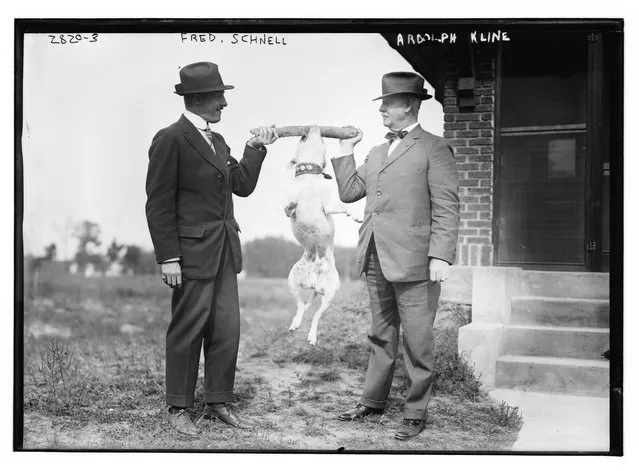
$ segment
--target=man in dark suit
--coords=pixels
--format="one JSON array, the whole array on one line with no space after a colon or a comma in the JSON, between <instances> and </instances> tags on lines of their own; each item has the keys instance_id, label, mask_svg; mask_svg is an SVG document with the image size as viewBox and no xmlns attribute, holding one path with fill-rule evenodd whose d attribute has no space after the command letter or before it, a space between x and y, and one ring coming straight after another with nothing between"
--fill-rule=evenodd
<instances>
[{"instance_id":1,"label":"man in dark suit","mask_svg":"<svg viewBox=\"0 0 639 471\"><path fill-rule=\"evenodd\" d=\"M452 149L445 140L422 129L418 122L418 112L422 101L432 97L423 89L424 78L409 72L395 72L383 75L380 108L384 125L390 129L385 143L373 148L362 166L356 168L352 149L362 138L361 132L355 138L341 141L341 156L332 160L341 200L348 203L367 197L364 220L360 230L358 250L358 270L366 275L372 313L371 350L363 394L358 406L338 416L342 420L356 420L373 413L382 413L391 387L397 351L400 325L403 330L404 359L409 380L403 421L395 435L396 439L405 440L417 436L425 426L428 404L432 387L434 359L433 346L434 341L433 326L442 282L448 278L449 266L454 263L459 223L459 205L457 171Z\"/></svg>"},{"instance_id":2,"label":"man in dark suit","mask_svg":"<svg viewBox=\"0 0 639 471\"><path fill-rule=\"evenodd\" d=\"M264 146L273 143L277 137L273 128L260 128L259 134L248 141L241 162L231 157L229 148L221 135L211 130L208 124L220 122L222 109L227 106L223 91L235 88L223 83L217 65L209 62L197 62L180 69L180 83L175 86L175 93L184 97L186 111L177 122L158 132L153 139L149 152L149 163L146 184L147 199L146 212L149 229L164 282L172 288L172 315L166 338L166 398L169 423L180 432L192 436L199 434L186 409L193 405L200 353L203 344L205 365L204 398L207 404L203 418L217 418L233 427L250 428L253 423L236 415L226 404L234 399L233 392L240 328L237 276L242 266L241 246L238 234L240 230L234 216L232 194L247 197L255 189L266 150Z\"/></svg>"}]
</instances>

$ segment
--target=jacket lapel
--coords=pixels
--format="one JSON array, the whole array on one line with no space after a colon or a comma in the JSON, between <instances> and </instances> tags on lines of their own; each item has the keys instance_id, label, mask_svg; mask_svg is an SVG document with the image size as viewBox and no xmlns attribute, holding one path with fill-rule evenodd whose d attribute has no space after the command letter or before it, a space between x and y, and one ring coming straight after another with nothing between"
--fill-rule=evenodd
<instances>
[{"instance_id":1,"label":"jacket lapel","mask_svg":"<svg viewBox=\"0 0 639 471\"><path fill-rule=\"evenodd\" d=\"M219 155L218 146L215 145L215 138L214 141L214 146L217 152L214 152L208 144L205 138L201 135L197 129L183 114L179 121L186 139L198 152L206 161L215 167L226 176L228 171L226 163Z\"/></svg>"},{"instance_id":2,"label":"jacket lapel","mask_svg":"<svg viewBox=\"0 0 639 471\"><path fill-rule=\"evenodd\" d=\"M418 125L412 130L403 138L399 144L388 157L384 160L380 169L380 173L382 171L405 153L410 149L423 134L423 130L420 125ZM386 152L390 145L390 144L386 147Z\"/></svg>"}]
</instances>

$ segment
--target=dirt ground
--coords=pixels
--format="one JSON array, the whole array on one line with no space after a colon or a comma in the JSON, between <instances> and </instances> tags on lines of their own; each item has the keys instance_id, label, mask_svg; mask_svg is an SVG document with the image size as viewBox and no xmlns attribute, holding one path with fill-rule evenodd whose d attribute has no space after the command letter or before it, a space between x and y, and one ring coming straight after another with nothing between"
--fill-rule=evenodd
<instances>
[{"instance_id":1,"label":"dirt ground","mask_svg":"<svg viewBox=\"0 0 639 471\"><path fill-rule=\"evenodd\" d=\"M77 290L66 289L68 279L29 301L25 309L25 376L24 449L151 449L347 451L393 450L414 452L440 450L507 450L512 446L521 425L514 411L504 404L496 404L483 394L456 394L454 381L448 392L436 389L430 404L426 430L415 440L403 442L392 439L400 420L406 378L397 373L385 414L346 424L335 416L358 403L366 366L368 317L365 310L367 300L361 282L345 282L337 300L320 322L318 346L310 347L306 340L311 318L308 314L299 330L292 333L287 330L295 309L284 280L246 280L241 283L242 335L236 380L237 401L231 405L240 414L252 418L259 424L251 431L233 429L217 421L201 423L201 436L195 439L179 435L168 426L163 410L164 376L164 333L168 319L168 292L158 291L152 280L122 282L112 290L96 285ZM441 329L461 324L468 311L448 308L442 310L436 325ZM197 420L203 408L200 377L192 417Z\"/></svg>"}]
</instances>

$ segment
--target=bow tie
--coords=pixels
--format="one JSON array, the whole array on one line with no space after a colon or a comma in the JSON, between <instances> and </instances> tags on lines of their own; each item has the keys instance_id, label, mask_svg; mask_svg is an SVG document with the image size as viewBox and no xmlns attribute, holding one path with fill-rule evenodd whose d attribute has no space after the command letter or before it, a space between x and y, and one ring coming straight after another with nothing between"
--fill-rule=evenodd
<instances>
[{"instance_id":1,"label":"bow tie","mask_svg":"<svg viewBox=\"0 0 639 471\"><path fill-rule=\"evenodd\" d=\"M387 139L391 142L395 140L396 139L400 139L400 140L408 134L408 131L402 130L401 131L395 132L391 131L386 134L385 137Z\"/></svg>"}]
</instances>

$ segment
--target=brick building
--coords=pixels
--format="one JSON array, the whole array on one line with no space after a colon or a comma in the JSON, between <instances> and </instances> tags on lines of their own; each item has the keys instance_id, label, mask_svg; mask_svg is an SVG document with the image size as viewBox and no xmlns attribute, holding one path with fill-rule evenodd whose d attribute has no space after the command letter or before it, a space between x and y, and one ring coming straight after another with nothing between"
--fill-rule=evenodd
<instances>
[{"instance_id":1,"label":"brick building","mask_svg":"<svg viewBox=\"0 0 639 471\"><path fill-rule=\"evenodd\" d=\"M419 32L407 30L398 42L398 33L383 34L385 38L435 89L435 99L442 103L444 114L444 135L453 145L458 164L462 219L456 264L464 266L515 266L532 269L574 271L608 271L610 255L610 160L620 156L621 119L611 119L610 111L619 113L621 108L620 74L621 34L610 30L608 25L547 22L497 26L486 30L485 38L490 40L490 32L508 30L507 41L481 42L481 30L472 41L471 34L478 29L467 24L447 25L440 34L435 27L428 37L437 37L445 31L456 30L456 41L408 41L408 35L418 38Z\"/></svg>"}]
</instances>

